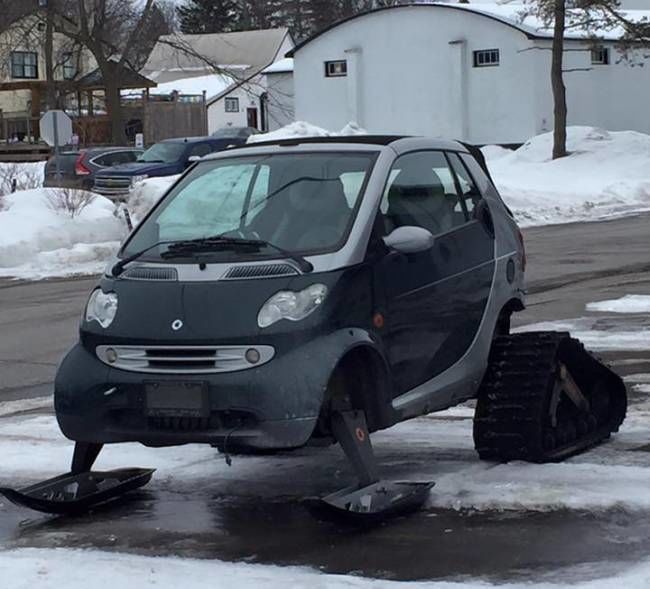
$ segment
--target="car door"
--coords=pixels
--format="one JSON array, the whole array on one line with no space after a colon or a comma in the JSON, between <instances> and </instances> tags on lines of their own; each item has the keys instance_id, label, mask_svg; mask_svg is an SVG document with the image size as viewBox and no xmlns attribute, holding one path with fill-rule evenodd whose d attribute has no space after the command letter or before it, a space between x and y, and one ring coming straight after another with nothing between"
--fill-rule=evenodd
<instances>
[{"instance_id":1,"label":"car door","mask_svg":"<svg viewBox=\"0 0 650 589\"><path fill-rule=\"evenodd\" d=\"M392 371L395 396L400 395L433 378L457 362L468 349L477 332L487 305L494 272L494 237L489 218L489 213L469 174L456 154L439 151L419 151L402 155L394 162L379 211L378 227L385 236L399 226L418 226L429 230L435 237L434 246L426 251L409 254L390 252L377 263L375 283L384 318L384 341Z\"/></svg>"}]
</instances>

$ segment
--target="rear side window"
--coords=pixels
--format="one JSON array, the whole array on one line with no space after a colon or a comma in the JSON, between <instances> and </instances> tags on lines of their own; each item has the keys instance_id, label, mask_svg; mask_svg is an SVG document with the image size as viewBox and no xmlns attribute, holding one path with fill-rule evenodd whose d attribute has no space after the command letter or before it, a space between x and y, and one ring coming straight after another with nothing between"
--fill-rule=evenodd
<instances>
[{"instance_id":1,"label":"rear side window","mask_svg":"<svg viewBox=\"0 0 650 589\"><path fill-rule=\"evenodd\" d=\"M476 159L469 154L462 153L461 156L463 162L466 166L471 174L482 194L484 194L489 188L493 188L491 182Z\"/></svg>"},{"instance_id":2,"label":"rear side window","mask_svg":"<svg viewBox=\"0 0 650 589\"><path fill-rule=\"evenodd\" d=\"M416 226L426 228L434 235L441 234L465 223L467 219L456 186L453 173L443 152L437 151L422 151L403 155L396 160L391 171L380 209L384 224L386 234L401 226Z\"/></svg>"},{"instance_id":3,"label":"rear side window","mask_svg":"<svg viewBox=\"0 0 650 589\"><path fill-rule=\"evenodd\" d=\"M105 167L110 167L133 162L137 156L131 151L121 151L117 152L111 152L92 159L94 164Z\"/></svg>"},{"instance_id":4,"label":"rear side window","mask_svg":"<svg viewBox=\"0 0 650 589\"><path fill-rule=\"evenodd\" d=\"M469 217L473 217L473 212L477 204L481 200L482 196L473 179L466 168L461 161L457 153L448 153L449 160L458 180L458 186L461 199L463 205L467 210Z\"/></svg>"}]
</instances>

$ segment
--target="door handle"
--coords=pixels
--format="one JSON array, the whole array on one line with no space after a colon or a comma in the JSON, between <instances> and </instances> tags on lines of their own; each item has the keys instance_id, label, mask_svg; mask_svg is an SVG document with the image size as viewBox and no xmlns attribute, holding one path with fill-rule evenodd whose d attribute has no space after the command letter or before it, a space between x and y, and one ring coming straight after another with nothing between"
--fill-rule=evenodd
<instances>
[{"instance_id":1,"label":"door handle","mask_svg":"<svg viewBox=\"0 0 650 589\"><path fill-rule=\"evenodd\" d=\"M477 204L474 210L474 216L481 224L490 237L494 238L495 235L493 218L488 206L487 202L482 198Z\"/></svg>"}]
</instances>

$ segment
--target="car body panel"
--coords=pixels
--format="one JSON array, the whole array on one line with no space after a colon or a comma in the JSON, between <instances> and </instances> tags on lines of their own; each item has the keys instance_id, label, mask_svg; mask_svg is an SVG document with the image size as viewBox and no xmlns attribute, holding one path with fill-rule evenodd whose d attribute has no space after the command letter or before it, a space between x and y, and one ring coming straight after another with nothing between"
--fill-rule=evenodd
<instances>
[{"instance_id":1,"label":"car body panel","mask_svg":"<svg viewBox=\"0 0 650 589\"><path fill-rule=\"evenodd\" d=\"M193 261L133 261L120 277L104 276L100 288L118 293L118 313L112 325L105 330L96 322L82 322L80 342L65 360L56 379L56 411L63 431L70 439L100 442L140 441L153 446L193 442L222 443L226 435L232 436L233 443L252 448L290 448L308 443L316 425L334 367L352 350L362 346L377 357L389 378L377 401L381 415L373 429L390 427L394 422L451 406L475 395L487 364L490 346L502 310L523 305L523 252L516 224L480 166L472 172L483 196L482 216L435 237L431 250L406 255L389 251L378 234L377 215L393 165L399 155L424 149L452 151L469 158L468 149L457 143L411 138L391 140L386 144L325 141L318 143L249 146L209 156L208 161L243 155L319 151L353 152L368 151L378 155L347 241L337 252L310 256L314 271L302 274L292 261L279 254L263 261L204 263ZM266 364L239 371L202 375L185 372L152 375L111 368L93 352L98 346L129 345L190 346L271 346L274 355ZM217 421L211 427L197 430L167 429L145 415L143 388L150 383L201 383ZM326 284L328 293L321 307L300 322L282 320L262 330L256 317L264 302L280 290L298 291L314 284ZM289 276L231 280L227 278L230 268L285 263L296 270ZM132 270L167 269L171 277L168 281L131 279ZM241 423L231 433L228 411L241 414Z\"/></svg>"}]
</instances>

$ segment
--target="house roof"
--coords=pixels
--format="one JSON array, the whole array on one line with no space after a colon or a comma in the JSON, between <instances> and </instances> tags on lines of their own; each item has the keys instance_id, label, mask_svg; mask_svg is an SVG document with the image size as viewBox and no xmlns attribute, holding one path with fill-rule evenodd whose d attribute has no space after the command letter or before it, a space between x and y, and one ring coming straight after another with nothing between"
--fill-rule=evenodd
<instances>
[{"instance_id":1,"label":"house roof","mask_svg":"<svg viewBox=\"0 0 650 589\"><path fill-rule=\"evenodd\" d=\"M213 73L215 69L224 70L241 80L248 78L273 63L284 41L289 34L288 28L271 29L225 33L186 35L168 35L161 37L140 73L160 83L164 83L185 78L203 76Z\"/></svg>"},{"instance_id":2,"label":"house roof","mask_svg":"<svg viewBox=\"0 0 650 589\"><path fill-rule=\"evenodd\" d=\"M494 3L466 4L451 4L444 2L430 2L395 5L367 11L352 16L337 22L303 41L287 53L287 57L293 57L295 53L322 35L335 28L353 20L366 17L369 15L387 11L400 10L460 10L470 12L501 23L520 32L531 39L553 39L553 27L548 27L538 18L531 16L523 17L522 15L526 7L523 3L498 4ZM617 40L621 38L623 30L619 28L596 31L597 35L606 40ZM631 20L639 21L645 18L650 18L650 10L627 10L622 12ZM583 31L573 30L569 28L566 33L565 38L580 40L591 36Z\"/></svg>"},{"instance_id":3,"label":"house roof","mask_svg":"<svg viewBox=\"0 0 650 589\"><path fill-rule=\"evenodd\" d=\"M284 58L272 64L263 70L262 74L291 73L294 71L294 62L293 58Z\"/></svg>"},{"instance_id":4,"label":"house roof","mask_svg":"<svg viewBox=\"0 0 650 589\"><path fill-rule=\"evenodd\" d=\"M120 82L120 89L128 89L152 87L156 86L155 82L125 66L120 66L116 63L112 61L108 63L115 68L120 67L120 72L119 76ZM99 69L95 69L74 82L75 87L81 88L85 90L102 89L106 87L104 82L102 73Z\"/></svg>"}]
</instances>

